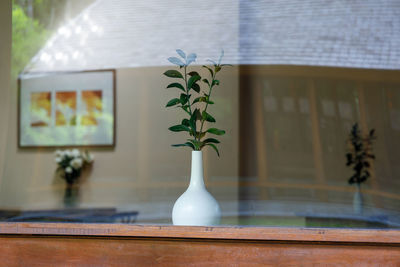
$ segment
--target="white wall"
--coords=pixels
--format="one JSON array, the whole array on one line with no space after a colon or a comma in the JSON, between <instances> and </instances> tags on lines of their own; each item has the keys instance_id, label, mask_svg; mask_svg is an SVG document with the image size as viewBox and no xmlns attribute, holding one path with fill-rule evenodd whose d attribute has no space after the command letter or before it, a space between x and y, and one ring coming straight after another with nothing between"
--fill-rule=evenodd
<instances>
[{"instance_id":1,"label":"white wall","mask_svg":"<svg viewBox=\"0 0 400 267\"><path fill-rule=\"evenodd\" d=\"M137 203L160 202L168 202L171 206L174 200L181 194L187 185L190 165L190 150L186 148L172 148L170 144L185 142L187 137L183 134L169 132L168 127L180 122L184 113L173 108L166 109L165 105L170 99L179 95L178 89L164 89L171 81L162 74L166 69L158 67L121 69L117 71L117 134L116 147L112 149L92 149L95 159L92 170L83 180L80 193L80 203L84 206L107 206L120 207ZM63 180L54 176L56 165L54 161L53 149L17 149L17 92L13 91L11 98L6 166L0 192L0 206L8 208L54 208L61 207L65 188ZM208 110L214 115L217 121L216 126L226 130L227 134L219 139L223 142L220 146L221 158L217 157L214 151L205 149L206 176L209 182L210 190L216 193L219 199L237 197L238 157L238 68L233 67L222 71L220 76L221 86L214 90L216 105ZM211 185L226 180L232 181L231 189Z\"/></svg>"}]
</instances>

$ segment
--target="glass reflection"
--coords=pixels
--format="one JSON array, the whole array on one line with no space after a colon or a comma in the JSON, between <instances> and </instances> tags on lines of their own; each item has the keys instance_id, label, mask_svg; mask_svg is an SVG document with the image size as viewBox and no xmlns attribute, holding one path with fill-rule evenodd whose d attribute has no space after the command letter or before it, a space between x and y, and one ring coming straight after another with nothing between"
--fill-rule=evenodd
<instances>
[{"instance_id":1,"label":"glass reflection","mask_svg":"<svg viewBox=\"0 0 400 267\"><path fill-rule=\"evenodd\" d=\"M91 212L108 223L115 214L135 214L134 219L119 218L114 220L142 223L170 223L172 204L188 185L190 150L175 150L169 146L181 139L166 130L179 117L177 112L165 112L164 107L174 93L164 89L168 80L161 75L170 66L166 58L178 48L199 54L198 69L208 58L217 58L222 47L225 52L225 61L235 66L221 74L222 87L215 92L217 105L211 111L227 132L221 141L221 158L217 158L211 151L205 151L204 164L207 187L220 203L224 217L221 224L243 225L395 228L400 226L400 169L398 162L400 148L399 39L399 5L393 1L367 2L319 1L168 1L133 1L129 0L43 1L46 5L35 4L33 14L29 14L25 1L14 0L13 9L13 77L15 81L10 98L7 132L6 162L1 173L0 206L5 210L25 211L66 210L66 194L64 181L55 174L54 149L22 149L14 145L18 142L17 75L22 80L53 73L116 69L116 89L117 139L115 148L90 148L96 159L90 174L79 184L73 208ZM365 134L371 128L376 129L377 140L372 147L377 159L370 166L371 176L360 188L364 198L362 214L353 211L355 187L347 183L353 172L346 166L347 140L353 123L358 123ZM86 88L92 94L82 97L87 112L79 120L92 127L102 106L98 102L107 96L99 94L98 88ZM32 127L48 123L48 96L39 92L31 97ZM57 122L64 124L75 124L75 113L60 111L64 106L73 109L83 103L61 104ZM67 132L62 132L58 138L66 138Z\"/></svg>"}]
</instances>

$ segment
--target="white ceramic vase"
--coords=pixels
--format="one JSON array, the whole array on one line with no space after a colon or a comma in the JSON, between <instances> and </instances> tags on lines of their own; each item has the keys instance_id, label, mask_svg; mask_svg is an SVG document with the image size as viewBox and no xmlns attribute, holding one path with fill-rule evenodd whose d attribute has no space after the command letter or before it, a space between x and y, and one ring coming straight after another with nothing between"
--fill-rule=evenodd
<instances>
[{"instance_id":1,"label":"white ceramic vase","mask_svg":"<svg viewBox=\"0 0 400 267\"><path fill-rule=\"evenodd\" d=\"M172 220L174 225L182 225L203 226L218 225L220 221L221 215L219 204L211 194L207 191L204 183L203 170L202 151L192 151L191 175L189 187L187 189L177 200L174 205L172 213Z\"/></svg>"},{"instance_id":2,"label":"white ceramic vase","mask_svg":"<svg viewBox=\"0 0 400 267\"><path fill-rule=\"evenodd\" d=\"M362 195L360 189L360 184L357 183L356 186L356 190L353 197L353 209L354 213L359 215L362 214L363 210L363 200Z\"/></svg>"}]
</instances>

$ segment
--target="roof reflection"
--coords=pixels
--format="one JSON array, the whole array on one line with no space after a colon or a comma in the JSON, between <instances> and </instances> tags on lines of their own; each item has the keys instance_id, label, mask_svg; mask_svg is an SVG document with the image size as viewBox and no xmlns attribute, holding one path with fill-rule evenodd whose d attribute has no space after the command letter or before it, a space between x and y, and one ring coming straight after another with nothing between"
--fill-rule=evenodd
<instances>
[{"instance_id":1,"label":"roof reflection","mask_svg":"<svg viewBox=\"0 0 400 267\"><path fill-rule=\"evenodd\" d=\"M229 0L215 1L182 1L178 0L165 2L158 0L140 1L122 0L118 1L104 0L97 0L74 19L62 26L50 39L41 51L32 60L24 72L30 72L114 68L168 65L166 59L177 48L198 53L200 60L197 64L203 64L206 58L218 57L220 50L225 49L225 62L233 64L283 64L388 69L400 69L400 2L388 0L380 1L343 1L335 0L328 3L315 0L260 1ZM62 60L64 64L52 64L54 60Z\"/></svg>"}]
</instances>

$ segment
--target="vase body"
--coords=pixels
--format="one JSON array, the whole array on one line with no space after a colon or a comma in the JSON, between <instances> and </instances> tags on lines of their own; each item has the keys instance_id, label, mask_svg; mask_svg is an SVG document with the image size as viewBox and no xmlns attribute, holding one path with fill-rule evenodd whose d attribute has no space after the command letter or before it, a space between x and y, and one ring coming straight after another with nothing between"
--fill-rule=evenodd
<instances>
[{"instance_id":1,"label":"vase body","mask_svg":"<svg viewBox=\"0 0 400 267\"><path fill-rule=\"evenodd\" d=\"M360 184L357 183L356 186L356 190L353 197L353 210L355 214L362 214L363 210L363 200L362 195L360 189Z\"/></svg>"},{"instance_id":2,"label":"vase body","mask_svg":"<svg viewBox=\"0 0 400 267\"><path fill-rule=\"evenodd\" d=\"M174 205L172 213L172 220L174 225L194 225L201 226L218 225L220 221L221 215L219 204L215 199L206 189L204 182L203 170L202 153L201 151L192 151L191 174L189 187L187 189L177 200Z\"/></svg>"},{"instance_id":3,"label":"vase body","mask_svg":"<svg viewBox=\"0 0 400 267\"><path fill-rule=\"evenodd\" d=\"M78 187L68 183L65 189L64 198L63 197L64 207L67 208L74 208L78 206L79 198L79 189Z\"/></svg>"}]
</instances>

